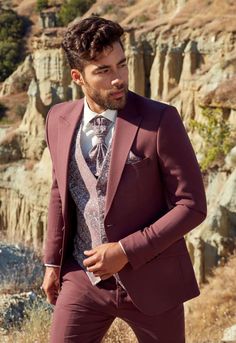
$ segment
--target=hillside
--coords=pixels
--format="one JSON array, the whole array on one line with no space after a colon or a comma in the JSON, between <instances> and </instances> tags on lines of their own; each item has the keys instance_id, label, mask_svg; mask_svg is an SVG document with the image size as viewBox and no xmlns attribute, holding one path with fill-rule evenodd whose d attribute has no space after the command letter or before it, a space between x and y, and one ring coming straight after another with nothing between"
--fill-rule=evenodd
<instances>
[{"instance_id":1,"label":"hillside","mask_svg":"<svg viewBox=\"0 0 236 343\"><path fill-rule=\"evenodd\" d=\"M117 1L97 0L86 15L94 13L105 16L118 21L123 25L130 25L137 30L142 29L146 31L161 28L166 25L166 34L169 34L174 27L194 31L193 34L197 36L197 29L201 29L202 33L229 31L230 32L235 30L236 24L232 19L236 10L236 3L233 1L227 0L223 2L219 0L208 1L204 0L189 0L191 1L181 0L164 1L160 0L155 1L149 0L135 0L127 1L121 0Z\"/></svg>"}]
</instances>

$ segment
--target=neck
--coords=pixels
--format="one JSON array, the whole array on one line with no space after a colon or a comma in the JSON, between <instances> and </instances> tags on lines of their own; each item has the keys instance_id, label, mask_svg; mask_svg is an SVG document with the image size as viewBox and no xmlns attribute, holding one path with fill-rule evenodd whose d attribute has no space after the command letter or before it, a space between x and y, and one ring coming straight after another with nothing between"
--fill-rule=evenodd
<instances>
[{"instance_id":1,"label":"neck","mask_svg":"<svg viewBox=\"0 0 236 343\"><path fill-rule=\"evenodd\" d=\"M90 109L92 111L98 114L99 114L105 111L106 109L103 108L90 99L86 97L86 99L88 106Z\"/></svg>"}]
</instances>

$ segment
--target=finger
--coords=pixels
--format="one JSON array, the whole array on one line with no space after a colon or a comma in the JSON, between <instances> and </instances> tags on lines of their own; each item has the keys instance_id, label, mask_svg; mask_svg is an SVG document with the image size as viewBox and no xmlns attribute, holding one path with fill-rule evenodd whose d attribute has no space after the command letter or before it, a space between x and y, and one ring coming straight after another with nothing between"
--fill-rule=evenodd
<instances>
[{"instance_id":1,"label":"finger","mask_svg":"<svg viewBox=\"0 0 236 343\"><path fill-rule=\"evenodd\" d=\"M84 253L86 256L90 256L94 255L97 251L94 249L90 249L92 250L85 250Z\"/></svg>"},{"instance_id":2,"label":"finger","mask_svg":"<svg viewBox=\"0 0 236 343\"><path fill-rule=\"evenodd\" d=\"M97 256L91 256L93 257L86 258L83 262L83 263L85 267L89 267L95 265L97 261Z\"/></svg>"},{"instance_id":3,"label":"finger","mask_svg":"<svg viewBox=\"0 0 236 343\"><path fill-rule=\"evenodd\" d=\"M95 273L99 273L99 275L95 275L97 276L100 276L100 274L104 274L106 273L106 270L100 265L102 264L96 264L92 266L87 268L88 271L91 272Z\"/></svg>"}]
</instances>

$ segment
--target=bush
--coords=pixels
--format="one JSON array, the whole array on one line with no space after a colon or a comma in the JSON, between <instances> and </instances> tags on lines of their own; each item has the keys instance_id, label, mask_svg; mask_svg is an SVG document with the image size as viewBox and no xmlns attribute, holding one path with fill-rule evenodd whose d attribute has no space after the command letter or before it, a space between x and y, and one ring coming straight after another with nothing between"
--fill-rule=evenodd
<instances>
[{"instance_id":1,"label":"bush","mask_svg":"<svg viewBox=\"0 0 236 343\"><path fill-rule=\"evenodd\" d=\"M9 41L5 40L7 41L0 41L0 81L2 81L6 79L15 69L19 61L19 54L20 44L16 41Z\"/></svg>"},{"instance_id":2,"label":"bush","mask_svg":"<svg viewBox=\"0 0 236 343\"><path fill-rule=\"evenodd\" d=\"M47 8L48 6L48 0L37 0L36 7L37 12L41 12L42 10Z\"/></svg>"},{"instance_id":3,"label":"bush","mask_svg":"<svg viewBox=\"0 0 236 343\"><path fill-rule=\"evenodd\" d=\"M190 125L193 129L196 129L201 137L203 138L204 142L203 155L204 155L203 159L200 164L202 171L206 171L207 169L215 166L216 165L221 165L225 156L235 144L235 139L232 128L224 118L223 115L222 110L218 108L205 108L202 110L202 114L205 119L204 123L197 122L196 120L191 120Z\"/></svg>"},{"instance_id":4,"label":"bush","mask_svg":"<svg viewBox=\"0 0 236 343\"><path fill-rule=\"evenodd\" d=\"M13 10L5 9L0 8L0 82L3 81L14 71L21 60L22 54L22 41L26 28L26 21L21 17L16 14Z\"/></svg>"},{"instance_id":5,"label":"bush","mask_svg":"<svg viewBox=\"0 0 236 343\"><path fill-rule=\"evenodd\" d=\"M64 26L66 26L78 16L82 16L85 12L89 10L89 9L96 0L67 0L62 6L60 10L58 15L60 24Z\"/></svg>"},{"instance_id":6,"label":"bush","mask_svg":"<svg viewBox=\"0 0 236 343\"><path fill-rule=\"evenodd\" d=\"M15 40L19 39L24 35L25 29L25 24L23 18L17 15L17 13L12 10L7 9L1 9L0 7L0 41L7 40L12 39L10 40Z\"/></svg>"}]
</instances>

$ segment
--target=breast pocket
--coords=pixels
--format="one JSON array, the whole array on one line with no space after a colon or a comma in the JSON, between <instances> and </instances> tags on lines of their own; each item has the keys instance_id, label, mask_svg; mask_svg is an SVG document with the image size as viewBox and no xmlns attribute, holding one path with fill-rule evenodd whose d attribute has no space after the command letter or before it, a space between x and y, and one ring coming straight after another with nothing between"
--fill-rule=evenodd
<instances>
[{"instance_id":1,"label":"breast pocket","mask_svg":"<svg viewBox=\"0 0 236 343\"><path fill-rule=\"evenodd\" d=\"M126 164L133 164L138 162L142 160L143 158L137 155L136 155L131 151L130 151L126 161Z\"/></svg>"},{"instance_id":2,"label":"breast pocket","mask_svg":"<svg viewBox=\"0 0 236 343\"><path fill-rule=\"evenodd\" d=\"M144 167L148 167L150 165L151 161L152 160L148 157L145 158L140 160L133 163L132 162L132 166L136 169L142 168Z\"/></svg>"},{"instance_id":3,"label":"breast pocket","mask_svg":"<svg viewBox=\"0 0 236 343\"><path fill-rule=\"evenodd\" d=\"M146 157L146 158L130 163L126 163L124 169L122 173L121 181L117 190L117 195L124 195L124 194L128 197L132 197L136 200L138 195L139 190L138 189L140 181L140 176L142 179L142 174L146 175L149 167L150 162L150 158Z\"/></svg>"}]
</instances>

